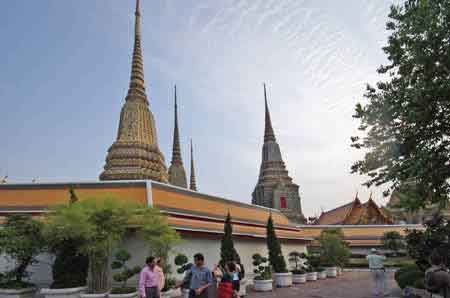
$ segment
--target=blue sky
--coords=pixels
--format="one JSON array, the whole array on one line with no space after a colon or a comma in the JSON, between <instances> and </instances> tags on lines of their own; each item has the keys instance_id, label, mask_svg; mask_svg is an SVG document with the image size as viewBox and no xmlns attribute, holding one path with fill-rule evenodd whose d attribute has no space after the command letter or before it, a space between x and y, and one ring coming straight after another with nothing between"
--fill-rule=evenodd
<instances>
[{"instance_id":1,"label":"blue sky","mask_svg":"<svg viewBox=\"0 0 450 298\"><path fill-rule=\"evenodd\" d=\"M305 213L310 216L351 200L358 189L362 200L367 199L370 191L360 185L365 178L350 174L349 167L361 154L350 148L350 136L356 132L357 122L351 116L356 102L362 99L366 82L375 83L379 78L374 70L386 60L381 48L386 42L385 24L391 1L358 0L334 1L270 0L211 0L157 1L141 0L145 80L151 108L155 116L160 147L169 165L173 127L173 85L178 84L179 113L184 163L188 169L188 141L193 138L196 160L198 186L200 191L249 203L258 176L264 125L264 112L262 82L266 82L274 129L290 174L299 186ZM103 167L107 149L115 139L120 111L128 87L134 22L134 0L16 0L0 2L0 84L1 118L0 175L8 175L11 182L83 180L96 180ZM372 189L377 202L387 202L380 195L382 188Z\"/></svg>"}]
</instances>

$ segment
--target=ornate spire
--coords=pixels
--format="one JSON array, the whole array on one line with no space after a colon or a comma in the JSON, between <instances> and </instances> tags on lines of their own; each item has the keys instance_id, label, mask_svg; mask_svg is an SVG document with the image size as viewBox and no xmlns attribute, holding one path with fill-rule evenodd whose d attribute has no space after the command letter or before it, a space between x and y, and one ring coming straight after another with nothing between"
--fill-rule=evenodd
<instances>
[{"instance_id":1,"label":"ornate spire","mask_svg":"<svg viewBox=\"0 0 450 298\"><path fill-rule=\"evenodd\" d=\"M264 82L263 87L264 85L264 90L265 110L265 125L264 142L272 141L276 141L275 135L273 129L271 121L270 113L269 111L267 97L266 89L266 85Z\"/></svg>"},{"instance_id":2,"label":"ornate spire","mask_svg":"<svg viewBox=\"0 0 450 298\"><path fill-rule=\"evenodd\" d=\"M267 207L280 209L291 221L298 222L305 222L305 218L302 213L300 196L298 191L299 187L294 183L289 175L282 157L280 148L276 140L271 121L267 97L266 85L263 84L264 90L265 112L265 122L264 141L262 151L262 159L260 167L260 171L258 181L252 194L252 203L258 205Z\"/></svg>"},{"instance_id":3,"label":"ornate spire","mask_svg":"<svg viewBox=\"0 0 450 298\"><path fill-rule=\"evenodd\" d=\"M178 119L177 112L177 90L175 84L174 89L174 123L173 144L171 165L169 168L169 183L180 187L187 188L187 182L181 154L179 135Z\"/></svg>"},{"instance_id":4,"label":"ornate spire","mask_svg":"<svg viewBox=\"0 0 450 298\"><path fill-rule=\"evenodd\" d=\"M108 151L104 170L100 175L100 180L126 180L149 179L161 182L168 182L167 169L166 169L164 157L159 148L157 138L155 121L152 113L149 109L147 98L144 85L144 76L141 44L140 13L139 0L136 0L135 21L135 31L130 83L127 95L120 116L117 138Z\"/></svg>"},{"instance_id":5,"label":"ornate spire","mask_svg":"<svg viewBox=\"0 0 450 298\"><path fill-rule=\"evenodd\" d=\"M194 162L193 151L192 138L190 144L191 160L191 164L190 181L190 189L194 191L197 191L196 180L195 173Z\"/></svg>"},{"instance_id":6,"label":"ornate spire","mask_svg":"<svg viewBox=\"0 0 450 298\"><path fill-rule=\"evenodd\" d=\"M126 100L133 98L138 98L143 99L147 102L146 92L145 94L144 77L143 62L141 44L141 26L140 1L136 0L135 19L135 29L134 44L132 60L131 76L128 93Z\"/></svg>"}]
</instances>

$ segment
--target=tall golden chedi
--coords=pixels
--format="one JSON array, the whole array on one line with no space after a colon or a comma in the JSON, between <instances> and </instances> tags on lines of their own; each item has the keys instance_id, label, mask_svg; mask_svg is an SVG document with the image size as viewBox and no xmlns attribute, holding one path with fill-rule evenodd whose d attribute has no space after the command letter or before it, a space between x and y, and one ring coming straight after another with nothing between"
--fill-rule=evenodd
<instances>
[{"instance_id":1,"label":"tall golden chedi","mask_svg":"<svg viewBox=\"0 0 450 298\"><path fill-rule=\"evenodd\" d=\"M166 183L168 182L167 170L164 157L159 148L158 144L154 116L150 110L145 90L143 64L141 45L140 11L139 0L136 0L134 49L132 59L131 78L127 95L121 111L117 139L108 150L104 170L100 175L100 180L124 180L149 179Z\"/></svg>"}]
</instances>

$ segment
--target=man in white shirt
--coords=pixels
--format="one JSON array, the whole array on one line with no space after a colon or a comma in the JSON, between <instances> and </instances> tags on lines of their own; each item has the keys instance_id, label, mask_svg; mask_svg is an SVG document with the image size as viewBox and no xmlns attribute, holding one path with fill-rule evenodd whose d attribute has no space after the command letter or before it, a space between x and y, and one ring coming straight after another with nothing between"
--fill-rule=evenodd
<instances>
[{"instance_id":1,"label":"man in white shirt","mask_svg":"<svg viewBox=\"0 0 450 298\"><path fill-rule=\"evenodd\" d=\"M385 273L384 262L386 259L386 257L380 254L376 249L372 248L370 254L366 256L369 264L369 268L372 272L372 274L375 284L374 295L377 297L381 297L386 296L385 291Z\"/></svg>"}]
</instances>

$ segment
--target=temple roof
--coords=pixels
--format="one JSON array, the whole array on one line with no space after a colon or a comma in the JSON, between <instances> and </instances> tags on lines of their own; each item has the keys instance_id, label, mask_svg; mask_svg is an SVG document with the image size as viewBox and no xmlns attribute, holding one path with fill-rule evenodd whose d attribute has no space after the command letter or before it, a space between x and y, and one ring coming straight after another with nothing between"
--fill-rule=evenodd
<instances>
[{"instance_id":1,"label":"temple roof","mask_svg":"<svg viewBox=\"0 0 450 298\"><path fill-rule=\"evenodd\" d=\"M366 203L361 203L357 195L354 200L347 204L338 207L329 211L322 213L315 223L321 225L343 225L348 224L348 225L381 224L392 224L393 222L391 218L381 210L371 197Z\"/></svg>"},{"instance_id":2,"label":"temple roof","mask_svg":"<svg viewBox=\"0 0 450 298\"><path fill-rule=\"evenodd\" d=\"M271 214L277 229L277 233L281 238L299 241L307 241L308 238L303 237L299 228L290 224L288 220L281 212L277 210L229 200L169 185L147 180L148 181L119 181L97 182L47 183L19 184L0 184L0 215L6 215L18 213L29 213L37 216L48 211L50 207L61 204L66 204L69 200L69 189L73 188L77 196L81 200L92 198L106 198L111 197L157 208L168 217L169 224L180 232L205 233L215 234L223 232L223 223L229 211L232 217L234 232L239 236L265 238L265 227L267 219Z\"/></svg>"}]
</instances>

